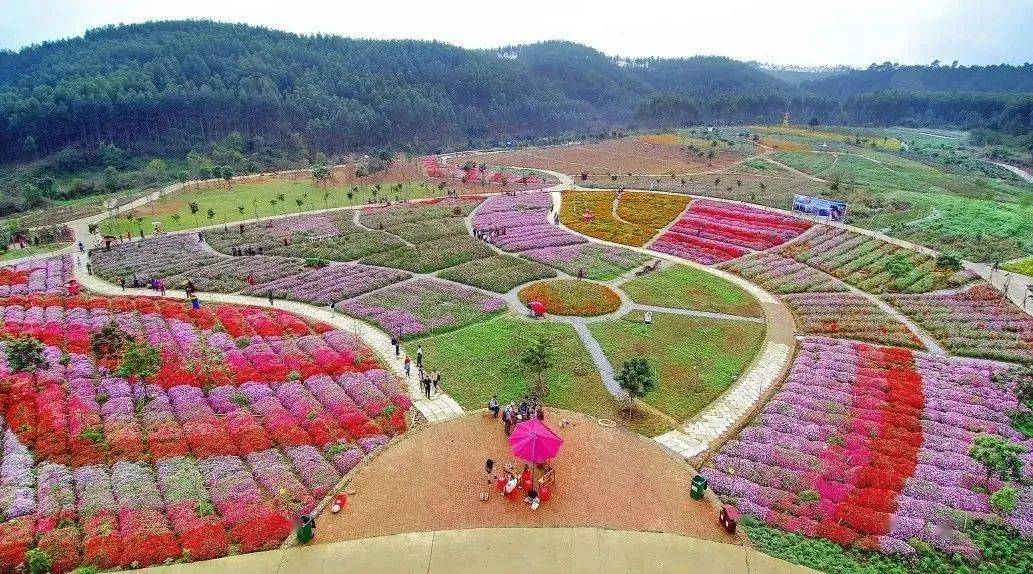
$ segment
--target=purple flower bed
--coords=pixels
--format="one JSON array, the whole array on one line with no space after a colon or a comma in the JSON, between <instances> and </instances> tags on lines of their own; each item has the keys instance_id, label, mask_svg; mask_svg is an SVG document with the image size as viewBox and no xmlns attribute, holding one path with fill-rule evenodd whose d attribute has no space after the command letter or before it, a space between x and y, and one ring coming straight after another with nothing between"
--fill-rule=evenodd
<instances>
[{"instance_id":1,"label":"purple flower bed","mask_svg":"<svg viewBox=\"0 0 1033 574\"><path fill-rule=\"evenodd\" d=\"M551 194L543 192L525 194L493 196L480 205L473 215L473 226L475 230L502 230L501 234L492 237L491 241L505 251L515 252L540 248L586 243L585 239L549 223L548 215L552 205Z\"/></svg>"},{"instance_id":2,"label":"purple flower bed","mask_svg":"<svg viewBox=\"0 0 1033 574\"><path fill-rule=\"evenodd\" d=\"M549 265L571 275L576 275L583 269L587 278L606 281L620 276L628 271L645 263L649 257L634 251L617 247L586 243L572 245L548 247L524 251L521 255L535 261Z\"/></svg>"},{"instance_id":3,"label":"purple flower bed","mask_svg":"<svg viewBox=\"0 0 1033 574\"><path fill-rule=\"evenodd\" d=\"M1018 407L1014 393L992 381L993 374L1004 367L984 361L940 356L849 341L810 337L804 339L788 380L759 414L760 425L747 427L714 457L712 466L703 470L715 492L734 499L740 510L772 525L805 535L823 537L845 545L855 544L888 552L915 552L908 542L915 537L944 550L968 555L975 547L958 532L948 539L938 535L938 526L961 512L973 518L986 518L995 514L1027 537L1033 536L1033 489L1027 481L1012 484L1019 492L1018 508L1008 513L992 509L988 494L1004 486L998 478L987 479L984 467L967 455L978 432L1000 436L1033 450L1033 444L1010 426L1009 413ZM1027 453L1023 481L1033 476L1033 456Z\"/></svg>"},{"instance_id":4,"label":"purple flower bed","mask_svg":"<svg viewBox=\"0 0 1033 574\"><path fill-rule=\"evenodd\" d=\"M338 304L337 308L352 316L375 323L384 331L406 338L440 332L457 328L482 320L503 310L506 306L504 301L473 289L446 282L428 279L418 279L413 281L376 291Z\"/></svg>"},{"instance_id":5,"label":"purple flower bed","mask_svg":"<svg viewBox=\"0 0 1033 574\"><path fill-rule=\"evenodd\" d=\"M357 264L331 264L322 268L256 285L248 290L248 294L266 296L271 290L276 297L292 299L324 306L330 301L339 301L387 286L409 278L411 274L401 271Z\"/></svg>"}]
</instances>

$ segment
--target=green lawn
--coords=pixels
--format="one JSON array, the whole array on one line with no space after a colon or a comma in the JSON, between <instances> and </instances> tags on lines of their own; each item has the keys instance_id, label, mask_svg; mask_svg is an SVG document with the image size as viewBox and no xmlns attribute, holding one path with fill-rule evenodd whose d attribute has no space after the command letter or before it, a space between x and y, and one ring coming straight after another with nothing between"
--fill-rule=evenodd
<instances>
[{"instance_id":1,"label":"green lawn","mask_svg":"<svg viewBox=\"0 0 1033 574\"><path fill-rule=\"evenodd\" d=\"M417 345L423 345L426 367L442 371L444 390L466 409L484 408L492 394L498 394L500 402L516 401L529 392L529 375L519 363L520 353L540 336L548 337L554 344L555 366L547 372L548 395L545 400L546 404L624 423L629 423L619 412L612 397L605 388L598 372L573 328L565 324L546 321L535 321L509 316L501 316L454 331L405 343L407 351L414 354ZM649 436L660 434L672 428L662 418L642 413L627 425L634 430Z\"/></svg>"},{"instance_id":2,"label":"green lawn","mask_svg":"<svg viewBox=\"0 0 1033 574\"><path fill-rule=\"evenodd\" d=\"M762 311L757 301L743 289L731 282L704 271L684 265L671 265L623 284L620 288L628 294L634 302L643 304L758 317L762 315Z\"/></svg>"},{"instance_id":3,"label":"green lawn","mask_svg":"<svg viewBox=\"0 0 1033 574\"><path fill-rule=\"evenodd\" d=\"M0 261L5 261L52 252L68 246L70 243L54 243L49 245L37 246L28 246L22 249L16 247L12 248L0 255Z\"/></svg>"},{"instance_id":4,"label":"green lawn","mask_svg":"<svg viewBox=\"0 0 1033 574\"><path fill-rule=\"evenodd\" d=\"M644 398L646 402L679 421L687 419L700 412L730 386L750 364L763 343L764 326L758 323L735 321L721 321L667 313L654 313L652 325L642 323L642 312L634 311L621 319L591 323L589 328L618 373L622 363L636 357L646 357L658 373L660 381L656 388Z\"/></svg>"},{"instance_id":5,"label":"green lawn","mask_svg":"<svg viewBox=\"0 0 1033 574\"><path fill-rule=\"evenodd\" d=\"M281 179L251 183L234 183L231 188L221 187L181 190L133 211L131 216L141 219L145 233L151 233L153 221L161 221L167 231L179 230L215 224L253 219L256 215L262 217L365 204L373 196L374 186L360 186L349 200L347 194L354 186L316 187L309 178L295 180ZM377 194L377 198L408 199L442 195L441 191L431 185L419 182L402 184L400 192L393 185L384 185ZM116 221L108 220L101 224L104 231L125 233L128 229L136 233L141 223L122 214ZM198 209L196 215L190 212L190 202L196 202ZM209 208L215 212L212 218L207 217ZM299 199L303 205L296 204Z\"/></svg>"}]
</instances>

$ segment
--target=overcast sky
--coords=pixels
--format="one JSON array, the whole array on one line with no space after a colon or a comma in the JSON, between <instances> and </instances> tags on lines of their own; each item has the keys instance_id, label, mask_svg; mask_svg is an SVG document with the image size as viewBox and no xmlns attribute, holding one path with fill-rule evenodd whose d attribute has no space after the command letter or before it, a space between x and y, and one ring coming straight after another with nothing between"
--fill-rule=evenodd
<instances>
[{"instance_id":1,"label":"overcast sky","mask_svg":"<svg viewBox=\"0 0 1033 574\"><path fill-rule=\"evenodd\" d=\"M353 37L434 39L476 49L560 38L586 44L612 55L670 57L712 54L779 64L868 66L872 62L928 63L935 59L966 64L1015 63L1033 61L1033 0L862 0L851 2L836 0L738 0L733 2L682 0L518 0L514 1L472 0L291 1L181 0L0 0L0 48L15 49L41 41L78 36L88 29L108 24L164 19L204 18L253 24L300 33L326 33Z\"/></svg>"}]
</instances>

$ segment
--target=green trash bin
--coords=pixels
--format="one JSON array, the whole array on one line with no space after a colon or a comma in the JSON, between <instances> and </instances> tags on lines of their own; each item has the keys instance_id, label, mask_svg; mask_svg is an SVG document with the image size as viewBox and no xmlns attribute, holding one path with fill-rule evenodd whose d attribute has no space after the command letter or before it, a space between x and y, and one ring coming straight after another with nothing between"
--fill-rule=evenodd
<instances>
[{"instance_id":1,"label":"green trash bin","mask_svg":"<svg viewBox=\"0 0 1033 574\"><path fill-rule=\"evenodd\" d=\"M699 500L703 499L704 493L708 486L708 481L703 475L696 475L692 480L690 495L692 499Z\"/></svg>"},{"instance_id":2,"label":"green trash bin","mask_svg":"<svg viewBox=\"0 0 1033 574\"><path fill-rule=\"evenodd\" d=\"M315 522L314 517L307 515L303 515L299 521L296 533L296 538L299 543L304 544L310 541L314 536Z\"/></svg>"}]
</instances>

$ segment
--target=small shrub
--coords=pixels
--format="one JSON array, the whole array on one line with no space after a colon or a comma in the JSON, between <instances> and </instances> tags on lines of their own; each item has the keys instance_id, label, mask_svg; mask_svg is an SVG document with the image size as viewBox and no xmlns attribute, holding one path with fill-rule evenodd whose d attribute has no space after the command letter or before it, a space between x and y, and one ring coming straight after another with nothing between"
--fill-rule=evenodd
<instances>
[{"instance_id":1,"label":"small shrub","mask_svg":"<svg viewBox=\"0 0 1033 574\"><path fill-rule=\"evenodd\" d=\"M1002 488L990 496L990 505L995 510L1003 514L1009 514L1016 509L1018 500L1017 491L1011 486Z\"/></svg>"},{"instance_id":2,"label":"small shrub","mask_svg":"<svg viewBox=\"0 0 1033 574\"><path fill-rule=\"evenodd\" d=\"M46 574L50 571L53 561L52 557L46 552L40 549L36 548L27 551L25 555L25 562L28 574Z\"/></svg>"}]
</instances>

